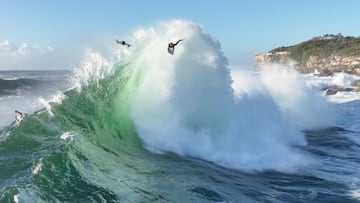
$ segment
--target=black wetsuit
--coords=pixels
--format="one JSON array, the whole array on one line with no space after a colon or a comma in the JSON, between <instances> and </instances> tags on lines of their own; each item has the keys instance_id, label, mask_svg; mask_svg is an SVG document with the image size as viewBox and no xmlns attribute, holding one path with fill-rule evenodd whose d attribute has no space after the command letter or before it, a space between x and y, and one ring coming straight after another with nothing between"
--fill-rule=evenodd
<instances>
[{"instance_id":1,"label":"black wetsuit","mask_svg":"<svg viewBox=\"0 0 360 203\"><path fill-rule=\"evenodd\" d=\"M174 53L174 49L177 44L181 41L183 40L181 39L179 40L175 43L170 42L168 45L168 53L173 55Z\"/></svg>"},{"instance_id":2,"label":"black wetsuit","mask_svg":"<svg viewBox=\"0 0 360 203\"><path fill-rule=\"evenodd\" d=\"M116 40L116 43L119 44L125 45L129 47L130 47L130 44L128 44L124 41L122 41Z\"/></svg>"}]
</instances>

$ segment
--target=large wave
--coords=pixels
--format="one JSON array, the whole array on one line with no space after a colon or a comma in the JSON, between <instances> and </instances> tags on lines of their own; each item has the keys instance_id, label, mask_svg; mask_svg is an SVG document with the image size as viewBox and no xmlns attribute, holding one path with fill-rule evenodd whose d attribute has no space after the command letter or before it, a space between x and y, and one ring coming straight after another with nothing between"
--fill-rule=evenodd
<instances>
[{"instance_id":1,"label":"large wave","mask_svg":"<svg viewBox=\"0 0 360 203\"><path fill-rule=\"evenodd\" d=\"M118 95L115 108L124 109L124 99L126 99L130 109L130 115L137 132L147 149L155 153L172 152L183 155L201 158L228 167L243 169L265 169L290 170L299 165L305 164L307 159L295 146L303 146L307 143L300 130L327 126L329 122L319 123L313 121L319 118L319 109L328 112L325 100L314 95L293 72L289 73L291 80L283 80L281 85L270 81L279 81L279 77L286 78L285 73L280 71L274 75L264 74L260 77L258 84L249 80L252 85L263 86L246 91L234 91L232 78L227 60L221 51L220 43L212 38L200 25L190 22L178 20L162 24L155 28L137 30L134 34L135 41L139 44L127 61L129 63L122 72L128 79L123 91ZM166 50L168 41L175 41L179 39L185 39L176 48L174 55L169 55ZM318 109L317 113L309 113L314 109ZM316 108L311 108L311 104L315 104Z\"/></svg>"},{"instance_id":2,"label":"large wave","mask_svg":"<svg viewBox=\"0 0 360 203\"><path fill-rule=\"evenodd\" d=\"M308 88L296 72L284 67L269 65L259 74L230 70L226 58L222 53L220 43L212 38L200 25L188 21L176 20L152 27L135 31L130 42L133 46L129 49L125 47L116 48L111 56L104 57L100 53L89 51L81 68L76 71L78 87L88 87L80 93L96 98L100 94L100 100L107 100L91 105L107 107L96 111L104 111L96 114L91 123L104 119L95 116L111 113L105 117L110 122L96 125L106 126L106 131L114 132L114 126L134 127L136 135L131 136L140 138L145 148L155 153L173 152L178 154L207 160L226 167L241 169L253 169L257 170L270 169L288 171L308 163L309 159L297 146L303 146L307 144L302 130L325 127L333 124L331 108L318 93ZM175 49L175 55L167 54L167 43L183 39Z\"/></svg>"}]
</instances>

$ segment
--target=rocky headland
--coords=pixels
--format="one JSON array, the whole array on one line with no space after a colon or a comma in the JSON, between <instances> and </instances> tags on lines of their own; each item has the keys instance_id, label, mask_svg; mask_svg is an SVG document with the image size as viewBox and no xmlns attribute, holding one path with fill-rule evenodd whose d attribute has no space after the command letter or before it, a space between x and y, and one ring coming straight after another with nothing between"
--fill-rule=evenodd
<instances>
[{"instance_id":1,"label":"rocky headland","mask_svg":"<svg viewBox=\"0 0 360 203\"><path fill-rule=\"evenodd\" d=\"M266 53L256 55L256 65L258 68L261 64L270 62L273 63L287 64L290 62L294 63L295 69L302 73L317 73L320 75L331 75L337 72L343 72L356 75L360 75L360 37L345 37L340 34L336 35L331 35L327 34L320 37L315 37L312 39L292 46L276 48Z\"/></svg>"}]
</instances>

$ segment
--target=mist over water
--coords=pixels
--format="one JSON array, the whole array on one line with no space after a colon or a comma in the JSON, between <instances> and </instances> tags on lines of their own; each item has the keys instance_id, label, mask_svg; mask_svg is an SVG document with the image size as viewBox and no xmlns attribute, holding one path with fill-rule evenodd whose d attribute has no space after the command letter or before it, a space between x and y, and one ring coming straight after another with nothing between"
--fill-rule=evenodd
<instances>
[{"instance_id":1,"label":"mist over water","mask_svg":"<svg viewBox=\"0 0 360 203\"><path fill-rule=\"evenodd\" d=\"M322 93L317 90L307 86L306 82L300 74L296 72L294 67L290 64L286 67L283 65L273 64L269 64L262 70L260 77L267 90L272 96L278 105L285 119L289 121L294 126L300 130L315 129L322 129L330 126L334 126L336 117L333 105L327 101L325 97L323 97Z\"/></svg>"}]
</instances>

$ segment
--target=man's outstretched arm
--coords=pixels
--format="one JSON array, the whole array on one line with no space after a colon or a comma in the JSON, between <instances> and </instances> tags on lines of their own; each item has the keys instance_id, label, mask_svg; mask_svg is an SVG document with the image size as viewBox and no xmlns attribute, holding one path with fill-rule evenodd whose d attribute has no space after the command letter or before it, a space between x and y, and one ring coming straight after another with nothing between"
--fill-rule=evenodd
<instances>
[{"instance_id":1,"label":"man's outstretched arm","mask_svg":"<svg viewBox=\"0 0 360 203\"><path fill-rule=\"evenodd\" d=\"M174 45L175 46L180 42L184 40L182 39L178 40Z\"/></svg>"}]
</instances>

